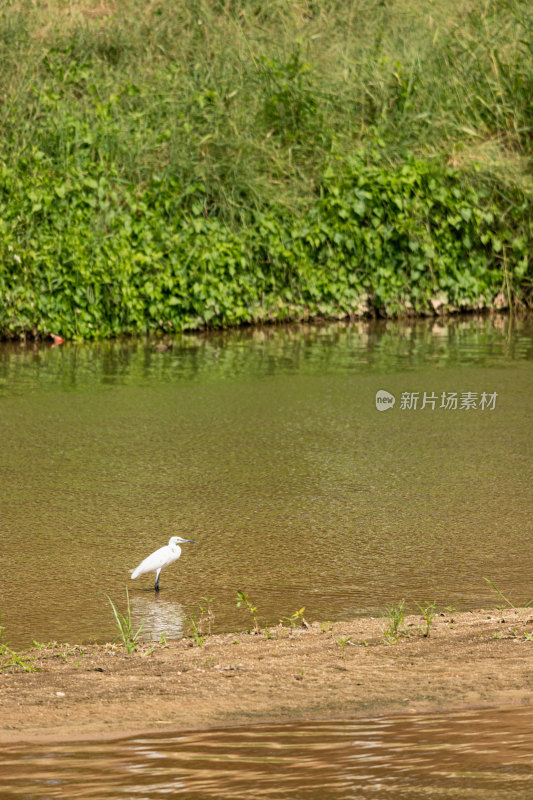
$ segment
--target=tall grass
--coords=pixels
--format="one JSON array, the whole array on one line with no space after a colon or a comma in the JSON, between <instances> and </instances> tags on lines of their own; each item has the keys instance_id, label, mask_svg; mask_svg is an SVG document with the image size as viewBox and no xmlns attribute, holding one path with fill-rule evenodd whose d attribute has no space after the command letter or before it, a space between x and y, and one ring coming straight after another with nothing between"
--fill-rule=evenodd
<instances>
[{"instance_id":1,"label":"tall grass","mask_svg":"<svg viewBox=\"0 0 533 800\"><path fill-rule=\"evenodd\" d=\"M144 622L135 630L132 617L129 594L127 587L126 590L127 604L125 613L120 613L112 599L108 595L108 599L112 609L119 637L126 650L129 654L133 653L137 647L139 638L144 627Z\"/></svg>"},{"instance_id":2,"label":"tall grass","mask_svg":"<svg viewBox=\"0 0 533 800\"><path fill-rule=\"evenodd\" d=\"M176 177L184 195L199 180L208 187L208 204L229 219L280 198L292 209L309 199L325 162L367 144L382 143L382 157L393 160L408 149L427 155L444 153L467 172L480 162L486 175L530 184L533 80L533 11L525 0L486 0L470 4L449 0L438 4L411 0L339 0L335 2L276 0L272 3L165 0L146 2L121 0L109 5L50 0L46 5L20 0L3 4L0 14L0 118L3 158L18 157L36 148L49 167L63 174L98 162L114 167L122 181L144 182L155 174Z\"/></svg>"}]
</instances>

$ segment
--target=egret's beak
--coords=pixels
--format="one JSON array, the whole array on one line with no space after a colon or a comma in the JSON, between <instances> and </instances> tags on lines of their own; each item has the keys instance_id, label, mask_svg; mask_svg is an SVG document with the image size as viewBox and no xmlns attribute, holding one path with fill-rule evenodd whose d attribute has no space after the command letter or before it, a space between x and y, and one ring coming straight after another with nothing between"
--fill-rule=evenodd
<instances>
[{"instance_id":1,"label":"egret's beak","mask_svg":"<svg viewBox=\"0 0 533 800\"><path fill-rule=\"evenodd\" d=\"M180 537L179 542L182 543L186 542L189 543L198 543L194 540L188 540L181 538Z\"/></svg>"}]
</instances>

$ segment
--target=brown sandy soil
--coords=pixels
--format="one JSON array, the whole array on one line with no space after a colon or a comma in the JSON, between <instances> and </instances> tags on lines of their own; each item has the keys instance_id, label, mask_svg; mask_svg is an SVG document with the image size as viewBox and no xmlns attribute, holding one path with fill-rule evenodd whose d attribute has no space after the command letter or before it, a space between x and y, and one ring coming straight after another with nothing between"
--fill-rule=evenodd
<instances>
[{"instance_id":1,"label":"brown sandy soil","mask_svg":"<svg viewBox=\"0 0 533 800\"><path fill-rule=\"evenodd\" d=\"M533 680L533 643L525 635L533 630L533 611L498 610L439 615L434 619L429 638L423 637L421 616L406 617L406 635L391 644L384 641L384 619L363 619L332 624L315 623L307 629L272 629L270 640L262 634L225 634L208 637L200 648L187 639L170 642L165 646L144 644L129 656L121 645L51 646L28 653L40 671L32 673L13 671L0 673L0 742L117 737L139 732L206 727L239 723L310 718L348 717L353 715L468 705L529 704ZM347 637L350 643L338 644L341 637Z\"/></svg>"}]
</instances>

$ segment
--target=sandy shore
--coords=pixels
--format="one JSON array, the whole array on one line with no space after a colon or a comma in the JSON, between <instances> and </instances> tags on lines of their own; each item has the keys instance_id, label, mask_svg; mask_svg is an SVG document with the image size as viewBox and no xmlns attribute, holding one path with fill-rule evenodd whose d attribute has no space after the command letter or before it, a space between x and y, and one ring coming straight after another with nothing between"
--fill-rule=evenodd
<instances>
[{"instance_id":1,"label":"sandy shore","mask_svg":"<svg viewBox=\"0 0 533 800\"><path fill-rule=\"evenodd\" d=\"M512 609L442 614L434 618L429 637L423 636L421 616L406 617L404 635L390 644L384 635L384 619L360 619L332 624L313 623L308 629L272 629L271 638L247 633L212 635L198 648L188 638L156 646L145 644L129 656L121 645L52 645L26 654L39 672L28 673L17 670L0 672L0 741L52 741L124 736L139 732L197 728L261 721L339 717L388 712L490 704L530 704L533 680L533 642L526 637L533 629L533 611Z\"/></svg>"}]
</instances>

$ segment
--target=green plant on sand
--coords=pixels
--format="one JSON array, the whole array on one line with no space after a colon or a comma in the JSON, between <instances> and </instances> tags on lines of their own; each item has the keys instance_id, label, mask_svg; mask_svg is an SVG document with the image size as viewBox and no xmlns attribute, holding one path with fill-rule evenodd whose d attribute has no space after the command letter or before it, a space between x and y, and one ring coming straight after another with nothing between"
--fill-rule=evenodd
<instances>
[{"instance_id":1,"label":"green plant on sand","mask_svg":"<svg viewBox=\"0 0 533 800\"><path fill-rule=\"evenodd\" d=\"M436 614L436 602L429 603L428 601L425 601L425 605L423 606L416 602L416 604L425 620L426 625L424 630L423 628L423 633L424 637L429 637L432 622Z\"/></svg>"},{"instance_id":2,"label":"green plant on sand","mask_svg":"<svg viewBox=\"0 0 533 800\"><path fill-rule=\"evenodd\" d=\"M482 579L485 580L498 595L503 599L505 603L505 607L512 609L520 608L524 610L532 606L533 604L533 600L530 600L528 603L518 606L506 597L495 585L493 581L485 577Z\"/></svg>"},{"instance_id":3,"label":"green plant on sand","mask_svg":"<svg viewBox=\"0 0 533 800\"><path fill-rule=\"evenodd\" d=\"M132 618L129 594L127 587L126 589L127 605L125 614L120 613L112 599L108 596L109 602L112 608L118 632L118 637L129 654L133 653L137 648L139 638L144 626L143 622L135 632Z\"/></svg>"},{"instance_id":4,"label":"green plant on sand","mask_svg":"<svg viewBox=\"0 0 533 800\"><path fill-rule=\"evenodd\" d=\"M280 624L282 627L284 623L288 623L291 629L293 629L302 624L306 627L308 626L303 616L303 612L305 611L305 607L302 607L291 615L280 618Z\"/></svg>"},{"instance_id":5,"label":"green plant on sand","mask_svg":"<svg viewBox=\"0 0 533 800\"><path fill-rule=\"evenodd\" d=\"M2 641L5 631L5 626L2 626L1 621L1 613L0 616L0 672L4 670L9 670L19 668L26 672L34 672L39 670L29 662L28 658L12 650L7 644Z\"/></svg>"},{"instance_id":6,"label":"green plant on sand","mask_svg":"<svg viewBox=\"0 0 533 800\"><path fill-rule=\"evenodd\" d=\"M385 638L390 642L397 641L400 637L406 633L403 627L405 614L405 600L401 600L395 606L394 604L386 608L384 616L389 619L389 626L384 631Z\"/></svg>"},{"instance_id":7,"label":"green plant on sand","mask_svg":"<svg viewBox=\"0 0 533 800\"><path fill-rule=\"evenodd\" d=\"M236 608L245 607L252 617L254 624L254 632L258 634L260 629L257 616L258 608L252 602L248 597L242 590L237 590Z\"/></svg>"}]
</instances>

